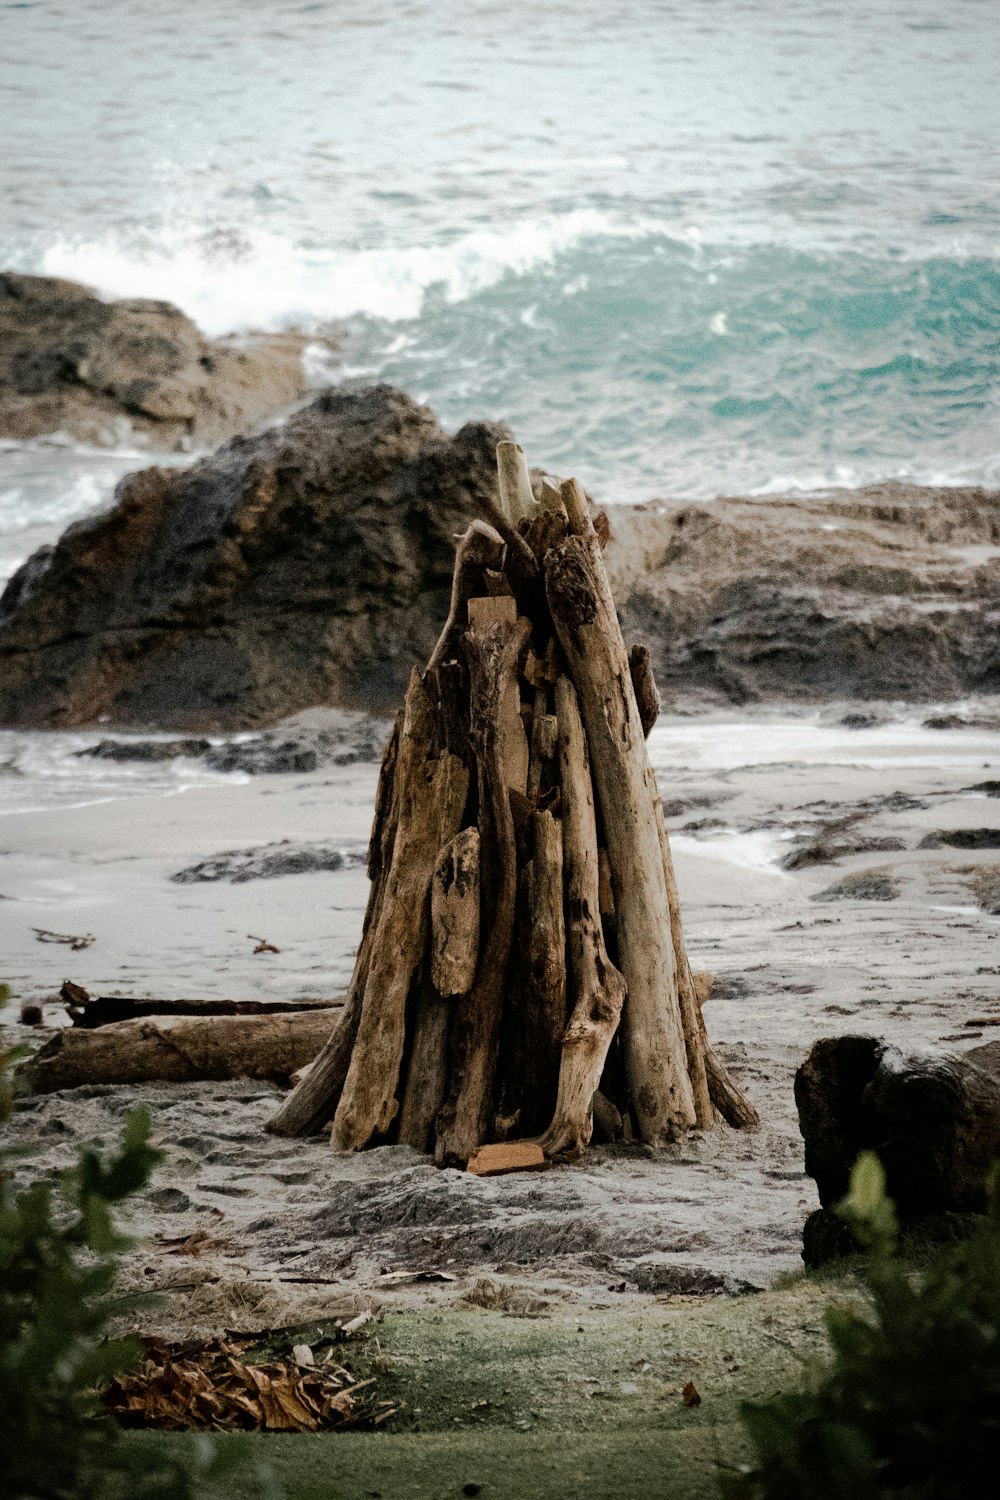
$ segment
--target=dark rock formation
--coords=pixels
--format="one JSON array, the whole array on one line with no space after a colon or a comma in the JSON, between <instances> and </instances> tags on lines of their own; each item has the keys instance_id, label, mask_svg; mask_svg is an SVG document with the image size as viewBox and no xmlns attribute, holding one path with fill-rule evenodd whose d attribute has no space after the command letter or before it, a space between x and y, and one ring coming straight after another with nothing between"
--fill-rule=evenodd
<instances>
[{"instance_id":1,"label":"dark rock formation","mask_svg":"<svg viewBox=\"0 0 1000 1500\"><path fill-rule=\"evenodd\" d=\"M456 534L495 503L495 443L510 434L500 425L470 424L449 439L430 410L385 385L350 393L328 391L278 429L233 441L187 470L146 469L121 481L113 508L69 527L55 547L41 549L11 579L0 601L0 723L29 727L73 726L105 718L121 724L163 724L195 731L270 723L307 705L322 703L377 711L395 708L412 665L427 658L447 613Z\"/></svg>"},{"instance_id":2,"label":"dark rock formation","mask_svg":"<svg viewBox=\"0 0 1000 1500\"><path fill-rule=\"evenodd\" d=\"M845 1036L818 1040L795 1076L795 1096L805 1148L805 1171L815 1179L821 1204L829 1208L841 1200L848 1190L851 1169L861 1150L875 1150L885 1170L888 1192L903 1219L943 1213L982 1213L986 1206L988 1174L1000 1155L1000 1042L991 1042L960 1054L903 1054L893 1046L869 1036Z\"/></svg>"},{"instance_id":3,"label":"dark rock formation","mask_svg":"<svg viewBox=\"0 0 1000 1500\"><path fill-rule=\"evenodd\" d=\"M107 303L85 288L66 280L0 272L0 437L24 439L61 431L91 444L113 445L140 432L156 447L174 449L211 446L235 435L248 433L299 399L305 388L301 356L305 340L299 335L257 335L241 339L209 340L172 304L142 298Z\"/></svg>"},{"instance_id":4,"label":"dark rock formation","mask_svg":"<svg viewBox=\"0 0 1000 1500\"><path fill-rule=\"evenodd\" d=\"M392 726L388 721L336 710L321 710L317 713L300 715L273 730L216 743L204 738L170 739L104 738L94 745L75 752L76 757L123 763L159 763L181 757L199 759L216 771L248 775L305 774L327 767L363 763L379 763Z\"/></svg>"},{"instance_id":5,"label":"dark rock formation","mask_svg":"<svg viewBox=\"0 0 1000 1500\"><path fill-rule=\"evenodd\" d=\"M1000 848L1000 828L992 827L933 830L923 837L918 847L925 849L948 847L963 850L994 849Z\"/></svg>"},{"instance_id":6,"label":"dark rock formation","mask_svg":"<svg viewBox=\"0 0 1000 1500\"><path fill-rule=\"evenodd\" d=\"M629 637L648 643L658 684L667 697L682 693L740 702L780 698L937 699L1000 691L1000 557L973 565L960 549L1000 543L1000 493L974 489L930 489L888 483L853 492L746 500L728 498L702 505L651 504L615 513L609 562Z\"/></svg>"},{"instance_id":7,"label":"dark rock formation","mask_svg":"<svg viewBox=\"0 0 1000 1500\"><path fill-rule=\"evenodd\" d=\"M896 900L899 895L899 887L890 870L879 868L852 872L830 886L812 896L813 900L826 902L845 899L883 901Z\"/></svg>"},{"instance_id":8,"label":"dark rock formation","mask_svg":"<svg viewBox=\"0 0 1000 1500\"><path fill-rule=\"evenodd\" d=\"M222 881L239 883L288 875L333 872L367 863L364 849L348 851L321 844L292 844L289 840L256 848L225 852L177 872L169 878L179 885Z\"/></svg>"}]
</instances>

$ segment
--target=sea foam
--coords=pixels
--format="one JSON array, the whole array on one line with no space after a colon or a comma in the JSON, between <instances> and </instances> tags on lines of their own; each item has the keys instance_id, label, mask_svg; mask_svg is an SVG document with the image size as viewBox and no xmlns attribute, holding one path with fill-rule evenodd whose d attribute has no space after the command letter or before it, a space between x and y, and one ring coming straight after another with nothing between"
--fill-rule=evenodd
<instances>
[{"instance_id":1,"label":"sea foam","mask_svg":"<svg viewBox=\"0 0 1000 1500\"><path fill-rule=\"evenodd\" d=\"M523 276L590 238L633 238L672 232L649 222L626 223L595 210L582 210L503 228L471 230L446 243L342 251L306 247L281 234L261 229L222 235L199 225L166 231L156 242L127 244L116 238L55 241L42 256L43 273L79 281L110 297L147 297L173 300L210 336L248 329L274 330L292 325L306 330L358 315L392 322L419 318L427 292L436 287L453 304L489 288L508 275Z\"/></svg>"}]
</instances>

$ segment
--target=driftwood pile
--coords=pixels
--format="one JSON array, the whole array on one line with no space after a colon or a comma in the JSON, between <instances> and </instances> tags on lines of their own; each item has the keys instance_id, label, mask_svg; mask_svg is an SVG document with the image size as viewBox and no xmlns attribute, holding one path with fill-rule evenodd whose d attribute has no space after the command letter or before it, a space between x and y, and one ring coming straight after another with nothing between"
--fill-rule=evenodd
<instances>
[{"instance_id":1,"label":"driftwood pile","mask_svg":"<svg viewBox=\"0 0 1000 1500\"><path fill-rule=\"evenodd\" d=\"M757 1116L709 1045L683 940L679 902L662 810L645 740L659 707L646 652L625 647L601 553L609 534L606 516L592 518L579 482L532 481L519 446L498 445L499 505L487 522L475 522L458 542L450 614L425 671L414 673L382 765L369 855L370 897L354 974L338 1024L316 1061L269 1125L274 1133L305 1136L332 1122L333 1148L352 1151L393 1140L433 1152L440 1164L465 1164L484 1143L535 1137L548 1157L576 1153L590 1141L595 1113L605 1136L632 1136L658 1147L724 1117L733 1126L753 1127Z\"/></svg>"}]
</instances>

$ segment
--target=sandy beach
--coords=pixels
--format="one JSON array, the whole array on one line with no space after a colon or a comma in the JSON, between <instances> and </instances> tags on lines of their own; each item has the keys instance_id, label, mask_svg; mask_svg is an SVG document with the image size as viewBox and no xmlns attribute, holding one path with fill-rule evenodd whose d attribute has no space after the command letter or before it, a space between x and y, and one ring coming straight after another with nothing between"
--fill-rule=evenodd
<instances>
[{"instance_id":1,"label":"sandy beach","mask_svg":"<svg viewBox=\"0 0 1000 1500\"><path fill-rule=\"evenodd\" d=\"M527 1298L548 1296L598 1307L609 1299L763 1287L800 1265L801 1225L817 1199L805 1172L792 1095L793 1072L816 1037L860 1030L912 1047L956 1048L996 1035L982 1022L1000 1022L1000 919L978 906L972 875L997 863L999 735L995 700L971 704L867 707L873 726L854 729L849 705L664 716L651 734L651 754L668 810L692 963L716 976L706 1015L711 1038L760 1111L764 1126L752 1137L723 1127L656 1155L645 1148L595 1147L581 1162L536 1175L480 1181L397 1146L336 1158L323 1137L289 1143L263 1133L280 1091L258 1083L88 1087L27 1101L11 1133L33 1152L33 1173L68 1165L80 1140L110 1141L131 1104L148 1103L167 1161L131 1216L144 1242L132 1265L143 1284L179 1288L155 1317L169 1326L272 1325L342 1303L454 1303L487 1277ZM5 733L0 739L0 930L5 976L19 998L42 1001L48 1023L65 1021L53 999L67 977L94 993L280 999L338 997L350 974L367 892L363 862L377 771L373 764L333 767L306 775L220 775L189 759L151 766L98 762L75 754L101 736ZM341 850L341 869L273 878L176 882L171 876L228 853L288 842ZM216 1243L195 1260L177 1261L176 1242L201 1229ZM35 927L95 937L84 951L36 940ZM820 831L851 818L825 838L836 858L814 843ZM281 950L255 956L251 933ZM957 728L923 727L957 712Z\"/></svg>"}]
</instances>

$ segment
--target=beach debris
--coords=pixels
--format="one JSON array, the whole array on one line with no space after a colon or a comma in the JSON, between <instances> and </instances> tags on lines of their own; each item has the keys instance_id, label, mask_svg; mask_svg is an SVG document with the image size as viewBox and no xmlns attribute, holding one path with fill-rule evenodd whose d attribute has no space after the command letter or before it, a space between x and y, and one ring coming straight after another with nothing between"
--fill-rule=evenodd
<instances>
[{"instance_id":1,"label":"beach debris","mask_svg":"<svg viewBox=\"0 0 1000 1500\"><path fill-rule=\"evenodd\" d=\"M701 1404L702 1398L693 1382L688 1381L682 1389L681 1398L684 1406L690 1408L696 1407Z\"/></svg>"},{"instance_id":2,"label":"beach debris","mask_svg":"<svg viewBox=\"0 0 1000 1500\"><path fill-rule=\"evenodd\" d=\"M226 1336L201 1343L176 1344L149 1338L142 1340L144 1359L142 1370L115 1378L101 1393L102 1403L124 1426L170 1430L242 1430L284 1432L326 1431L377 1427L399 1412L398 1404L376 1398L374 1377L360 1381L329 1356L317 1362L309 1345L295 1345L291 1360L270 1358L260 1363L249 1352L253 1341Z\"/></svg>"},{"instance_id":3,"label":"beach debris","mask_svg":"<svg viewBox=\"0 0 1000 1500\"><path fill-rule=\"evenodd\" d=\"M85 1085L254 1078L282 1083L319 1052L330 1031L330 1012L322 1008L264 1015L188 1016L130 1019L92 1028L60 1028L19 1070L31 1088L39 1093Z\"/></svg>"},{"instance_id":4,"label":"beach debris","mask_svg":"<svg viewBox=\"0 0 1000 1500\"><path fill-rule=\"evenodd\" d=\"M415 670L382 761L368 861L371 894L354 972L339 1023L310 1070L268 1125L274 1133L295 1136L319 1132L330 1120L333 1149L354 1151L393 1140L478 1173L518 1170L578 1154L591 1140L595 1091L607 1101L601 1129L659 1147L718 1121L753 1129L759 1117L709 1044L685 944L669 839L645 740L660 707L648 651L626 648L602 555L611 531L606 518L593 517L580 483L534 482L517 444L497 444L498 500L458 540L448 618L423 673Z\"/></svg>"},{"instance_id":5,"label":"beach debris","mask_svg":"<svg viewBox=\"0 0 1000 1500\"><path fill-rule=\"evenodd\" d=\"M253 950L254 955L258 954L269 953L278 954L282 951L265 938L254 935L248 935L249 940L256 944Z\"/></svg>"},{"instance_id":6,"label":"beach debris","mask_svg":"<svg viewBox=\"0 0 1000 1500\"><path fill-rule=\"evenodd\" d=\"M497 1176L519 1171L544 1169L548 1165L543 1148L535 1141L512 1141L498 1144L481 1146L473 1157L468 1160L467 1171L480 1176Z\"/></svg>"},{"instance_id":7,"label":"beach debris","mask_svg":"<svg viewBox=\"0 0 1000 1500\"><path fill-rule=\"evenodd\" d=\"M168 1254L180 1256L198 1257L207 1252L222 1248L225 1242L210 1235L206 1229L200 1227L186 1236L172 1237L159 1236L158 1241Z\"/></svg>"},{"instance_id":8,"label":"beach debris","mask_svg":"<svg viewBox=\"0 0 1000 1500\"><path fill-rule=\"evenodd\" d=\"M384 1287L402 1284L410 1282L431 1282L454 1283L459 1279L457 1275L445 1271L434 1269L402 1270L383 1273L379 1279L379 1285Z\"/></svg>"},{"instance_id":9,"label":"beach debris","mask_svg":"<svg viewBox=\"0 0 1000 1500\"><path fill-rule=\"evenodd\" d=\"M80 935L62 934L45 929L33 927L37 942L64 944L70 947L72 951L81 951L90 947L97 940L93 934Z\"/></svg>"}]
</instances>

